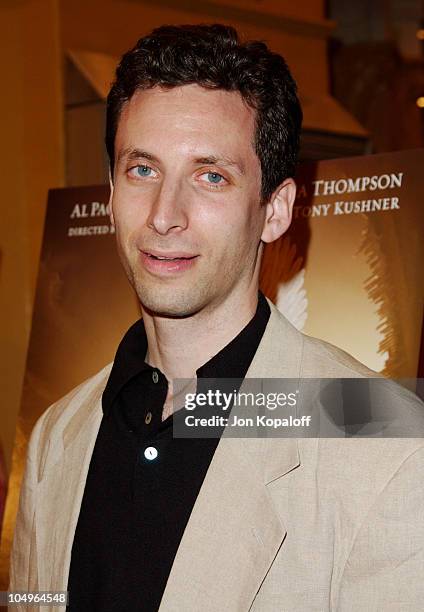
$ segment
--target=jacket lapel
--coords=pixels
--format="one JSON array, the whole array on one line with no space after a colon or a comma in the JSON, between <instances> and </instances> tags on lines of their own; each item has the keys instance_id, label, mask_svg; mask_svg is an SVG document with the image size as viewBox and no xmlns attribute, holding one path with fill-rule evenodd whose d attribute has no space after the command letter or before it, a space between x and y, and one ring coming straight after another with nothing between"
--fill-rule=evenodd
<instances>
[{"instance_id":1,"label":"jacket lapel","mask_svg":"<svg viewBox=\"0 0 424 612\"><path fill-rule=\"evenodd\" d=\"M160 612L176 612L181 610L210 612L218 610L248 610L285 538L286 530L276 511L267 485L300 465L297 440L292 438L227 438L224 433L215 452L177 552L160 606ZM302 352L302 337L270 303L271 317L246 378L299 378Z\"/></svg>"},{"instance_id":2,"label":"jacket lapel","mask_svg":"<svg viewBox=\"0 0 424 612\"><path fill-rule=\"evenodd\" d=\"M63 430L63 436L52 437L52 445L47 447L46 455L41 463L42 468L46 466L44 473L39 474L39 482L37 490L36 528L39 586L40 590L66 590L74 535L82 500L87 475L93 449L102 417L101 396L104 386L97 383L83 401L78 402L78 395L75 399L76 412ZM67 408L72 409L71 405Z\"/></svg>"},{"instance_id":3,"label":"jacket lapel","mask_svg":"<svg viewBox=\"0 0 424 612\"><path fill-rule=\"evenodd\" d=\"M286 531L275 510L261 474L241 439L222 438L219 444L194 507L175 559L160 606L160 612L201 610L205 612L220 610L248 610L264 578L284 539ZM292 470L299 461L288 452L281 464L282 470Z\"/></svg>"}]
</instances>

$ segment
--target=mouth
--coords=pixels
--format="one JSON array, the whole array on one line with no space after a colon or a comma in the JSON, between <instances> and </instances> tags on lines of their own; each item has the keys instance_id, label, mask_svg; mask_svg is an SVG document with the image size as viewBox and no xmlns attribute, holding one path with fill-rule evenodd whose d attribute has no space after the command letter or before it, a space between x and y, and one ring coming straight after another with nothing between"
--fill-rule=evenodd
<instances>
[{"instance_id":1,"label":"mouth","mask_svg":"<svg viewBox=\"0 0 424 612\"><path fill-rule=\"evenodd\" d=\"M189 260L194 259L198 255L192 255L184 253L171 253L161 254L154 252L150 252L142 251L143 254L150 258L154 260L163 261L176 261Z\"/></svg>"},{"instance_id":2,"label":"mouth","mask_svg":"<svg viewBox=\"0 0 424 612\"><path fill-rule=\"evenodd\" d=\"M141 260L145 269L150 273L156 276L170 276L172 277L176 274L181 274L190 270L196 265L196 261L199 256L186 252L170 252L148 251L140 250Z\"/></svg>"}]
</instances>

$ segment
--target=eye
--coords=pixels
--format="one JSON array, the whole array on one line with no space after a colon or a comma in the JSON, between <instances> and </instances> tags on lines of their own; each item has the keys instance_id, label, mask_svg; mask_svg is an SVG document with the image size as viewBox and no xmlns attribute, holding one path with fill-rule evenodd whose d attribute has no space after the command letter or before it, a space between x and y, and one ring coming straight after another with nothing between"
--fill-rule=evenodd
<instances>
[{"instance_id":1,"label":"eye","mask_svg":"<svg viewBox=\"0 0 424 612\"><path fill-rule=\"evenodd\" d=\"M206 177L206 180L205 180L201 178L202 182L205 182L213 186L218 186L222 185L226 182L227 182L225 178L217 172L213 172L209 171L202 174L201 177Z\"/></svg>"},{"instance_id":2,"label":"eye","mask_svg":"<svg viewBox=\"0 0 424 612\"><path fill-rule=\"evenodd\" d=\"M142 164L129 169L129 174L134 178L148 178L156 176L156 174L154 170L149 166Z\"/></svg>"}]
</instances>

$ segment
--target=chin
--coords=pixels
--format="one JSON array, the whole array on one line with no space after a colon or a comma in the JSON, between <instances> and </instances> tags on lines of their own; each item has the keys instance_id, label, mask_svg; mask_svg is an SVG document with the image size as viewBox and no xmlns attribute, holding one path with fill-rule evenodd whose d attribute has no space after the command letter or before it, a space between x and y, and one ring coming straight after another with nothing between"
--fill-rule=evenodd
<instances>
[{"instance_id":1,"label":"chin","mask_svg":"<svg viewBox=\"0 0 424 612\"><path fill-rule=\"evenodd\" d=\"M137 287L136 290L139 300L143 308L152 315L161 317L172 318L182 318L192 316L201 309L203 305L203 301L199 300L199 296L192 295L188 295L188 292L179 292L169 288L161 290L155 289L151 291L146 291L146 287Z\"/></svg>"}]
</instances>

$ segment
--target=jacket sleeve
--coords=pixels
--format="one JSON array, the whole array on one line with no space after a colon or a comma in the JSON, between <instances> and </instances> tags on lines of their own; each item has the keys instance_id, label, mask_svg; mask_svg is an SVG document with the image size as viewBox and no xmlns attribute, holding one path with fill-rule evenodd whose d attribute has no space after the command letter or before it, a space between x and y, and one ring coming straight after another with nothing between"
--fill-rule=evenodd
<instances>
[{"instance_id":1,"label":"jacket sleeve","mask_svg":"<svg viewBox=\"0 0 424 612\"><path fill-rule=\"evenodd\" d=\"M424 446L420 445L402 464L386 485L360 527L354 542L342 576L340 586L337 610L343 612L356 610L373 611L380 610L385 612L405 610L423 610L424 594Z\"/></svg>"},{"instance_id":2,"label":"jacket sleeve","mask_svg":"<svg viewBox=\"0 0 424 612\"><path fill-rule=\"evenodd\" d=\"M38 583L35 534L35 524L36 493L38 478L38 472L40 439L45 413L37 422L30 436L27 453L26 464L20 491L20 495L11 553L9 590L14 591L20 590L25 591L33 591L38 589Z\"/></svg>"}]
</instances>

